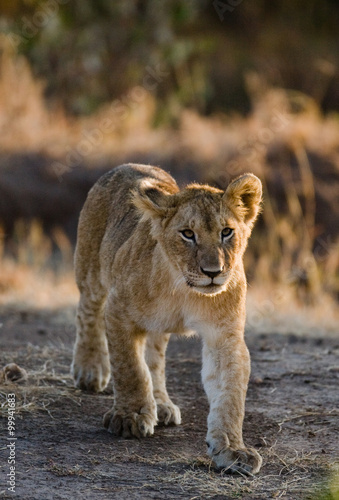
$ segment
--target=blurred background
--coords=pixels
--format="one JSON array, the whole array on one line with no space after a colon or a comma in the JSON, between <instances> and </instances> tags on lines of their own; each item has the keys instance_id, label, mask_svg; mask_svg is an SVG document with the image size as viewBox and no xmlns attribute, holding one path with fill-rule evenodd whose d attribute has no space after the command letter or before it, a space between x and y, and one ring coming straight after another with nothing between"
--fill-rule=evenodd
<instances>
[{"instance_id":1,"label":"blurred background","mask_svg":"<svg viewBox=\"0 0 339 500\"><path fill-rule=\"evenodd\" d=\"M263 320L291 327L279 314L300 319L298 328L313 329L316 320L323 325L335 317L339 291L339 3L335 0L161 0L0 0L0 303L6 306L25 302L37 307L56 307L76 302L77 294L72 273L72 261L78 215L89 189L102 173L124 162L152 163L168 170L182 185L190 181L206 182L224 189L232 178L246 171L253 172L263 180L265 192L264 210L254 232L245 258L249 285L249 324L263 328Z\"/></svg>"}]
</instances>

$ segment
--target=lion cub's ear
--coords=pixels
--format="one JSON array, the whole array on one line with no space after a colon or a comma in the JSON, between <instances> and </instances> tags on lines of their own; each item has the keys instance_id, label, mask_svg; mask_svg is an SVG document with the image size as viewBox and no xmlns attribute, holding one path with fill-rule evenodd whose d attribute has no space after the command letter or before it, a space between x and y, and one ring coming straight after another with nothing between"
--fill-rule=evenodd
<instances>
[{"instance_id":1,"label":"lion cub's ear","mask_svg":"<svg viewBox=\"0 0 339 500\"><path fill-rule=\"evenodd\" d=\"M227 188L224 195L224 201L229 208L241 217L247 225L252 226L260 210L260 203L262 199L262 182L254 175L249 173L241 176L232 181Z\"/></svg>"},{"instance_id":2,"label":"lion cub's ear","mask_svg":"<svg viewBox=\"0 0 339 500\"><path fill-rule=\"evenodd\" d=\"M132 196L133 203L143 216L146 219L162 218L167 215L170 205L170 194L159 184L147 180L143 180L140 184L137 190L133 191Z\"/></svg>"}]
</instances>

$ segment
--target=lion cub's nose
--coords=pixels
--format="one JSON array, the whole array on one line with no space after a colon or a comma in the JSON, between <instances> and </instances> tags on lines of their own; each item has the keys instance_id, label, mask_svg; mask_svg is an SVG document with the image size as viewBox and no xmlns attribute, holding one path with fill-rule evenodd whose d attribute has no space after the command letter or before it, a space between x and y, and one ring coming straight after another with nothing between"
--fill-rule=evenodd
<instances>
[{"instance_id":1,"label":"lion cub's nose","mask_svg":"<svg viewBox=\"0 0 339 500\"><path fill-rule=\"evenodd\" d=\"M214 268L212 269L208 269L200 267L202 273L203 273L209 277L213 279L214 278L221 274L223 268L219 269Z\"/></svg>"}]
</instances>

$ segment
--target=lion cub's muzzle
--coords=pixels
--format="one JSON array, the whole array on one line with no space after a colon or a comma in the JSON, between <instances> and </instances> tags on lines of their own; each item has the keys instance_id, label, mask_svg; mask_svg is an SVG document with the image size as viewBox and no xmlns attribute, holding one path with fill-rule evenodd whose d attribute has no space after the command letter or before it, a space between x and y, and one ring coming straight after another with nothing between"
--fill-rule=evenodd
<instances>
[{"instance_id":1,"label":"lion cub's muzzle","mask_svg":"<svg viewBox=\"0 0 339 500\"><path fill-rule=\"evenodd\" d=\"M224 267L220 268L204 268L200 267L200 273L187 273L186 277L186 282L189 287L198 292L204 294L216 294L224 291L229 277L229 271L224 269Z\"/></svg>"}]
</instances>

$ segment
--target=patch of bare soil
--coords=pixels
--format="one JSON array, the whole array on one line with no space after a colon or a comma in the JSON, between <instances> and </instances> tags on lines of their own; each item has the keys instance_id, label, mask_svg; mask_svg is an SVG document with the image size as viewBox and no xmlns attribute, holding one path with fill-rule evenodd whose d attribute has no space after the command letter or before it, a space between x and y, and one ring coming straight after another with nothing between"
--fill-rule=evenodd
<instances>
[{"instance_id":1,"label":"patch of bare soil","mask_svg":"<svg viewBox=\"0 0 339 500\"><path fill-rule=\"evenodd\" d=\"M82 392L74 388L69 373L75 331L69 317L49 312L13 311L4 313L0 330L0 368L12 361L27 371L28 380L21 383L3 382L0 388L2 410L0 462L1 474L0 497L31 500L70 499L206 499L335 499L338 477L334 474L338 461L339 412L338 407L339 341L332 338L308 338L289 335L247 333L247 341L252 357L252 376L248 391L246 419L244 425L245 442L260 449L265 464L257 477L247 478L231 476L215 471L205 453L206 422L208 407L200 379L200 344L198 339L172 339L168 351L168 390L182 410L183 424L177 427L157 428L154 436L143 440L118 439L107 433L102 426L102 416L112 405L112 394L108 391L99 395ZM8 436L8 407L6 396L15 392L15 493L8 490L9 459Z\"/></svg>"}]
</instances>

